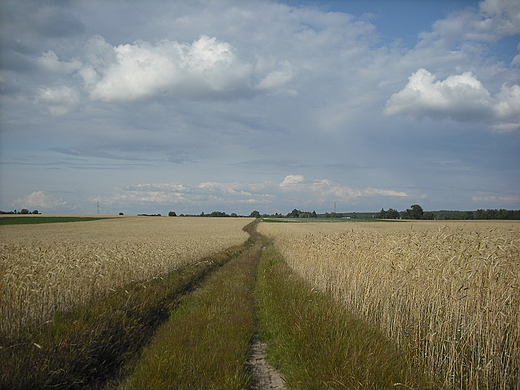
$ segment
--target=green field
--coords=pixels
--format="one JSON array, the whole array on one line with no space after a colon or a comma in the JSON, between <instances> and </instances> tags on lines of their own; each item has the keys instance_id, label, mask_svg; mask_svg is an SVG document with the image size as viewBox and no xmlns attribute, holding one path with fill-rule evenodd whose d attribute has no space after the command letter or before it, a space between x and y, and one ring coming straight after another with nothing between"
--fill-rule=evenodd
<instances>
[{"instance_id":1,"label":"green field","mask_svg":"<svg viewBox=\"0 0 520 390\"><path fill-rule=\"evenodd\" d=\"M61 216L7 216L3 217L0 217L0 225L30 224L55 223L67 222L90 221L102 219L106 219L108 217L97 217Z\"/></svg>"}]
</instances>

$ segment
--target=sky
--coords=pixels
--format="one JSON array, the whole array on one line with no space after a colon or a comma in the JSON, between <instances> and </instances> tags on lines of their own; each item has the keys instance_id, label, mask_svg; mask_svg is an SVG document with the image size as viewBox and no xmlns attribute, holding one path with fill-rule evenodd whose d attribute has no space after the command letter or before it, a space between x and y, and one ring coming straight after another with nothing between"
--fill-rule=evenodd
<instances>
[{"instance_id":1,"label":"sky","mask_svg":"<svg viewBox=\"0 0 520 390\"><path fill-rule=\"evenodd\" d=\"M511 0L459 1L364 0L342 1L24 1L0 2L0 211L28 209L47 214L97 214L118 214L159 213L196 214L218 211L248 215L253 211L288 214L294 208L306 211L328 212L377 211L390 208L404 210L417 203L427 210L520 209L520 2Z\"/></svg>"}]
</instances>

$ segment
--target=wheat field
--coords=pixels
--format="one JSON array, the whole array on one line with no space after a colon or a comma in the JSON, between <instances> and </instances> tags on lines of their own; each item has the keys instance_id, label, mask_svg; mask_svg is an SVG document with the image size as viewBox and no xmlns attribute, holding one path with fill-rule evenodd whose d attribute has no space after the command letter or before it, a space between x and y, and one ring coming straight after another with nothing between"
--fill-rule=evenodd
<instances>
[{"instance_id":1,"label":"wheat field","mask_svg":"<svg viewBox=\"0 0 520 390\"><path fill-rule=\"evenodd\" d=\"M320 289L328 291L351 310L379 327L398 344L410 361L423 368L428 375L437 378L444 389L520 389L520 223L491 221L465 222L411 222L327 223L260 223L259 232L274 238L276 246L292 268Z\"/></svg>"},{"instance_id":2,"label":"wheat field","mask_svg":"<svg viewBox=\"0 0 520 390\"><path fill-rule=\"evenodd\" d=\"M55 311L84 303L98 294L103 294L132 281L146 281L200 259L210 254L244 242L249 235L241 229L253 219L248 218L144 217L125 217L83 222L0 226L0 335L15 336L17 331L27 325L38 325L52 318Z\"/></svg>"}]
</instances>

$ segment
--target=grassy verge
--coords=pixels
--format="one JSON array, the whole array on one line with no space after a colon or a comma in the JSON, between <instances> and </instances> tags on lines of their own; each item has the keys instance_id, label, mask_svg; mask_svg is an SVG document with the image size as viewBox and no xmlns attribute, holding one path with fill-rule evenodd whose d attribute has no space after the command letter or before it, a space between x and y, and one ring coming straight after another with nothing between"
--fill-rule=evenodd
<instances>
[{"instance_id":1,"label":"grassy verge","mask_svg":"<svg viewBox=\"0 0 520 390\"><path fill-rule=\"evenodd\" d=\"M208 274L244 250L244 246L238 246L211 256L182 269L144 283L137 282L119 289L109 296L93 300L90 304L65 312L57 312L54 319L40 326L27 329L16 339L0 338L0 389L42 389L49 388L72 389L94 389L101 388L110 380L122 374L121 369L138 355L143 346L147 344L158 326L167 320L171 309L178 303L181 296L197 287Z\"/></svg>"},{"instance_id":2,"label":"grassy verge","mask_svg":"<svg viewBox=\"0 0 520 390\"><path fill-rule=\"evenodd\" d=\"M63 222L91 221L96 220L110 218L108 217L63 217L41 216L34 216L29 215L25 216L12 216L0 217L0 225L28 224L56 223Z\"/></svg>"},{"instance_id":3,"label":"grassy verge","mask_svg":"<svg viewBox=\"0 0 520 390\"><path fill-rule=\"evenodd\" d=\"M399 354L395 345L387 339L380 331L351 315L339 304L326 294L313 289L309 284L292 272L279 253L271 246L263 252L257 272L256 292L259 304L260 330L261 337L268 343L268 357L273 365L284 375L288 388L295 389L385 389L407 388L420 389L432 388L421 376L411 368Z\"/></svg>"},{"instance_id":4,"label":"grassy verge","mask_svg":"<svg viewBox=\"0 0 520 390\"><path fill-rule=\"evenodd\" d=\"M246 363L249 356L250 341L255 331L255 304L253 295L255 280L255 269L262 249L261 245L255 245L247 252L222 267L218 272L211 275L202 287L186 298L183 302L172 314L169 321L157 333L153 341L144 351L143 356L134 373L119 388L120 390L161 389L215 389L238 390L248 388L252 380L251 375L246 368Z\"/></svg>"}]
</instances>

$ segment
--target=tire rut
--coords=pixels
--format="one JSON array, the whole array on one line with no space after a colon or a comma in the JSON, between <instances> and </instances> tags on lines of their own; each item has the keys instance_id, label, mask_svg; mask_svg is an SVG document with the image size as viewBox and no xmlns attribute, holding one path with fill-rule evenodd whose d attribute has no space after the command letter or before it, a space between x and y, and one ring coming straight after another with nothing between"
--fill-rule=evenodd
<instances>
[{"instance_id":1,"label":"tire rut","mask_svg":"<svg viewBox=\"0 0 520 390\"><path fill-rule=\"evenodd\" d=\"M252 350L248 365L254 376L254 383L248 390L285 390L284 380L280 373L268 363L265 357L265 352L267 345L259 340L255 334L252 344Z\"/></svg>"}]
</instances>

